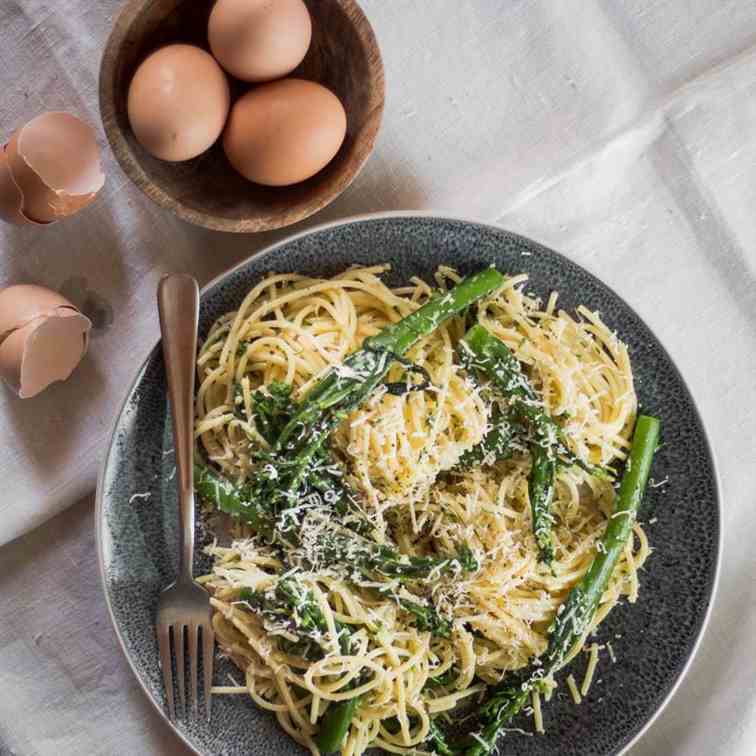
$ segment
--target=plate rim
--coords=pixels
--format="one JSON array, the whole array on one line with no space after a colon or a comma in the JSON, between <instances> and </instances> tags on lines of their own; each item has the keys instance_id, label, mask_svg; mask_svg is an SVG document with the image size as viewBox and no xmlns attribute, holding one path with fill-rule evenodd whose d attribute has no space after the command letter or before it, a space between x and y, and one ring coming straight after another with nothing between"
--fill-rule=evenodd
<instances>
[{"instance_id":1,"label":"plate rim","mask_svg":"<svg viewBox=\"0 0 756 756\"><path fill-rule=\"evenodd\" d=\"M251 254L211 279L200 289L200 301L207 291L256 259L268 256L281 247L302 238L331 228L374 220L397 218L422 218L470 224L506 233L513 237L539 246L579 267L608 290L652 333L690 397L693 412L701 428L706 451L711 461L717 518L717 533L714 569L706 610L687 658L672 685L653 713L626 744L617 752L617 756L622 756L638 743L660 716L679 689L700 649L702 641L709 624L719 588L723 555L722 489L718 463L703 416L688 383L664 343L632 306L610 286L583 265L545 244L507 229L496 223L471 216L463 216L437 210L393 210L356 214L314 225L285 237ZM95 497L95 538L100 586L104 595L111 625L116 635L120 649L146 698L175 735L197 756L208 756L207 752L199 751L169 718L165 710L152 695L135 666L115 617L107 585L103 540L105 481L112 453L115 447L119 422L136 387L156 351L160 348L161 339L159 336L139 366L111 420L111 431L106 442L106 451L100 466Z\"/></svg>"}]
</instances>

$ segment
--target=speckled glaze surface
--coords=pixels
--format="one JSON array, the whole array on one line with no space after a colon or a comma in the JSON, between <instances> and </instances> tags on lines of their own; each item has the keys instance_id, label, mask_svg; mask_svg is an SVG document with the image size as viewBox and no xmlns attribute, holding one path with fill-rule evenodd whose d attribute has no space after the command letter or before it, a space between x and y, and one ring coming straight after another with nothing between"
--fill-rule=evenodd
<instances>
[{"instance_id":1,"label":"speckled glaze surface","mask_svg":"<svg viewBox=\"0 0 756 756\"><path fill-rule=\"evenodd\" d=\"M203 294L200 321L201 337L218 316L237 307L251 286L269 271L330 275L352 264L392 263L391 283L405 282L413 274L429 279L439 264L450 264L466 274L493 263L504 272L528 272L531 291L543 295L558 289L561 306L571 311L579 302L597 310L629 346L642 407L662 418L665 442L656 457L652 477L669 483L649 492L641 514L654 549L642 574L639 602L617 607L599 630L598 641L611 640L617 660L613 665L605 655L588 698L577 708L563 686L544 710L546 736L506 735L506 754L602 755L620 753L639 735L670 695L693 654L705 622L715 585L719 559L720 521L716 473L705 433L688 389L663 347L629 306L593 276L555 252L496 227L435 216L385 215L356 219L315 229L287 240L252 258L207 287ZM161 711L163 698L153 620L159 590L174 578L177 534L176 499L171 474L174 466L161 354L157 346L139 373L119 416L100 481L96 525L105 593L121 643L143 687ZM211 722L179 723L176 732L199 754L287 756L304 752L277 727L272 716L259 710L243 696L217 696ZM243 677L225 661L217 663L216 681L228 684L228 674ZM579 680L584 672L585 658L578 658L570 667ZM530 729L529 720L514 723Z\"/></svg>"}]
</instances>

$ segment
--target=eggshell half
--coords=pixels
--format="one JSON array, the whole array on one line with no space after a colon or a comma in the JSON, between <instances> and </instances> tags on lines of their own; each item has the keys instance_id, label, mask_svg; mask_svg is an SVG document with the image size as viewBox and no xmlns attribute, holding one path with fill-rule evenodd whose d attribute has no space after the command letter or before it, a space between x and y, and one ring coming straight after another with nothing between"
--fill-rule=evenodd
<instances>
[{"instance_id":1,"label":"eggshell half","mask_svg":"<svg viewBox=\"0 0 756 756\"><path fill-rule=\"evenodd\" d=\"M21 284L8 287L0 291L0 340L10 332L23 327L41 316L57 315L59 309L63 309L78 312L72 303L59 293L45 287L31 284Z\"/></svg>"},{"instance_id":2,"label":"eggshell half","mask_svg":"<svg viewBox=\"0 0 756 756\"><path fill-rule=\"evenodd\" d=\"M100 155L94 132L89 126L71 114L63 112L48 112L36 117L14 133L7 146L7 156L12 174L23 195L23 214L34 221L47 223L72 215L90 204L104 184L105 178L100 166Z\"/></svg>"},{"instance_id":3,"label":"eggshell half","mask_svg":"<svg viewBox=\"0 0 756 756\"><path fill-rule=\"evenodd\" d=\"M21 398L33 397L55 382L67 379L79 363L86 352L91 324L88 318L69 308L59 308L55 315L41 316L9 334L0 345L0 375Z\"/></svg>"},{"instance_id":4,"label":"eggshell half","mask_svg":"<svg viewBox=\"0 0 756 756\"><path fill-rule=\"evenodd\" d=\"M4 147L0 151L0 219L13 224L22 225L34 223L22 213L23 196L13 177L9 167L6 151Z\"/></svg>"}]
</instances>

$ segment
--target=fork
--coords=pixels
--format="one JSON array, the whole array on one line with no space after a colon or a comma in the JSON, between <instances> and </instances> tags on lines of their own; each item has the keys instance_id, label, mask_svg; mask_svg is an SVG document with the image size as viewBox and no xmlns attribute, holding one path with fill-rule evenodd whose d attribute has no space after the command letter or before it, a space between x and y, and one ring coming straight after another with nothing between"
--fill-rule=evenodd
<instances>
[{"instance_id":1,"label":"fork","mask_svg":"<svg viewBox=\"0 0 756 756\"><path fill-rule=\"evenodd\" d=\"M161 592L158 603L156 629L168 711L171 721L175 721L176 713L171 645L171 635L173 640L178 694L182 710L187 714L185 683L185 638L188 646L190 677L189 693L195 718L198 714L198 697L197 684L199 660L199 634L202 639L205 711L209 719L211 708L211 690L213 670L214 634L211 622L211 611L208 593L194 581L192 571L194 546L195 508L193 482L193 402L199 304L199 292L196 280L187 274L171 274L163 277L159 283L157 296L165 369L172 415L180 518L178 571L176 580Z\"/></svg>"}]
</instances>

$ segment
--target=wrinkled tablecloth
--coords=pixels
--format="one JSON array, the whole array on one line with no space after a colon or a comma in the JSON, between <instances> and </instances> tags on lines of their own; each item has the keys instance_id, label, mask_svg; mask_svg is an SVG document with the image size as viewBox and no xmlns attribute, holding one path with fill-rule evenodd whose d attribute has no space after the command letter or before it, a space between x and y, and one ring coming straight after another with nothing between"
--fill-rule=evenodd
<instances>
[{"instance_id":1,"label":"wrinkled tablecloth","mask_svg":"<svg viewBox=\"0 0 756 756\"><path fill-rule=\"evenodd\" d=\"M491 221L565 252L613 287L645 318L678 363L700 408L718 459L724 510L724 556L721 582L710 625L691 670L667 709L632 751L633 755L748 756L756 752L756 554L756 282L756 3L749 0L478 0L462 3L409 0L363 0L382 47L387 79L387 109L376 151L354 185L327 210L292 230L357 213L396 209L438 209ZM0 753L28 756L183 754L185 749L151 710L119 652L101 594L94 547L91 493L116 411L139 364L158 337L154 289L162 272L188 270L204 282L287 232L235 237L190 227L149 203L124 177L106 146L98 118L97 82L100 53L119 4L116 0L1 0L0 5L0 131L6 134L43 109L68 109L98 126L108 181L94 207L52 228L0 227L0 284L35 282L62 290L96 316L97 326L89 354L72 380L26 402L0 390L0 544L36 528L0 549Z\"/></svg>"}]
</instances>

